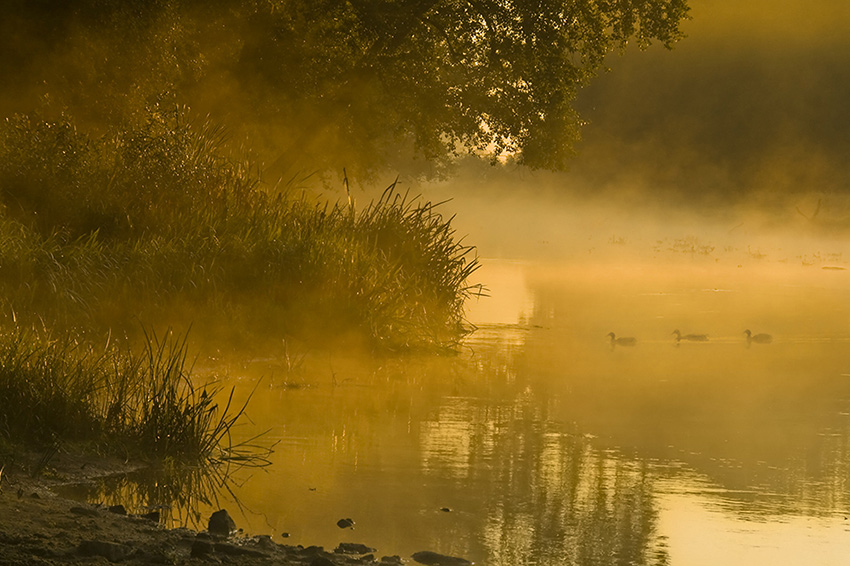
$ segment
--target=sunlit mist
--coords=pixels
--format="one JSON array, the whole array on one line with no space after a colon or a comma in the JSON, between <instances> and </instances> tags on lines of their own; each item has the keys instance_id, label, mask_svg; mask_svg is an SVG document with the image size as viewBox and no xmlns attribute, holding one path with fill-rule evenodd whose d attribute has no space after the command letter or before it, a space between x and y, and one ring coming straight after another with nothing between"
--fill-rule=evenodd
<instances>
[{"instance_id":1,"label":"sunlit mist","mask_svg":"<svg viewBox=\"0 0 850 566\"><path fill-rule=\"evenodd\" d=\"M645 2L543 2L539 11L526 2L233 2L201 15L201 3L166 2L139 25L124 26L120 10L52 11L54 34L37 40L0 22L5 52L31 43L27 58L3 63L21 87L0 86L0 260L0 328L71 329L92 352L131 344L151 327L184 331L204 407L246 407L223 438L269 446L268 467L236 470L226 484L179 496L146 488L160 480L121 476L75 495L96 501L128 499L163 510L163 524L205 529L202 517L226 505L246 535L270 535L277 544L333 547L355 541L379 550L358 563L400 564L422 550L487 566L718 566L846 565L850 534L850 2L792 0L652 0ZM234 394L215 405L207 396L206 383ZM574 8L571 25L535 26ZM117 53L114 36L133 32Z\"/></svg>"}]
</instances>

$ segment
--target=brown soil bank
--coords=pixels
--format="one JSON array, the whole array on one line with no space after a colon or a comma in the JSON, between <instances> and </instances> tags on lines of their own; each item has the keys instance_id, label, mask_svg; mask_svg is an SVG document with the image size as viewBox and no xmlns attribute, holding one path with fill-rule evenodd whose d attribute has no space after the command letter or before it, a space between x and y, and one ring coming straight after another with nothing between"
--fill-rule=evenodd
<instances>
[{"instance_id":1,"label":"brown soil bank","mask_svg":"<svg viewBox=\"0 0 850 566\"><path fill-rule=\"evenodd\" d=\"M8 484L0 494L0 565L110 564L117 563L130 565L149 564L166 564L301 565L321 566L367 564L403 564L399 557L383 557L379 560L368 548L361 548L357 545L342 545L332 553L318 547L287 546L274 543L268 536L247 537L211 535L207 532L197 533L187 528L165 529L149 518L122 514L111 508L82 504L56 496L43 489L24 491L8 489Z\"/></svg>"},{"instance_id":2,"label":"brown soil bank","mask_svg":"<svg viewBox=\"0 0 850 566\"><path fill-rule=\"evenodd\" d=\"M0 472L0 566L22 565L43 566L62 564L164 564L299 565L322 566L370 564L396 565L405 562L398 557L375 557L373 549L357 544L344 544L330 552L318 547L291 546L276 544L267 536L244 537L237 534L226 535L195 532L187 528L167 529L158 524L156 516L128 515L121 506L109 507L86 504L60 497L53 489L64 484L86 482L112 473L128 471L124 463L105 460L95 462L65 457L59 466L36 478L17 470ZM236 530L228 515L224 524L225 532ZM211 522L209 530L217 531Z\"/></svg>"}]
</instances>

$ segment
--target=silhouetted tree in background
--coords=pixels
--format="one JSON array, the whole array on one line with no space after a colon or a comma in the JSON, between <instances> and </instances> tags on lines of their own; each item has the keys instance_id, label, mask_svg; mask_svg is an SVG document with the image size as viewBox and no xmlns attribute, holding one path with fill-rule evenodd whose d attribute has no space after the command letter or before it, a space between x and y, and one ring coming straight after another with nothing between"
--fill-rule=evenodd
<instances>
[{"instance_id":1,"label":"silhouetted tree in background","mask_svg":"<svg viewBox=\"0 0 850 566\"><path fill-rule=\"evenodd\" d=\"M678 26L688 13L687 0L237 0L230 1L168 0L113 2L102 0L74 0L63 3L18 0L7 5L0 29L0 71L5 77L1 103L3 112L28 111L35 99L55 110L68 110L92 124L114 124L133 119L146 107L157 104L189 105L196 113L209 113L239 134L252 133L252 144L280 168L304 154L311 155L316 166L355 166L360 173L387 165L399 167L414 154L433 166L447 163L451 156L472 151L494 158L511 154L527 166L556 169L564 167L579 136L581 121L572 104L577 92L603 66L606 55L633 40L643 47L656 40L669 48L683 36Z\"/></svg>"}]
</instances>

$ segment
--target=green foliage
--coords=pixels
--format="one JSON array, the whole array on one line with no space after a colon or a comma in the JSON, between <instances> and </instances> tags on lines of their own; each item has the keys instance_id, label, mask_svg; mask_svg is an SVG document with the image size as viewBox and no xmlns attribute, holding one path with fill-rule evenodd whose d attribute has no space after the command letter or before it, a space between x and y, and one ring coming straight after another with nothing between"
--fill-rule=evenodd
<instances>
[{"instance_id":1,"label":"green foliage","mask_svg":"<svg viewBox=\"0 0 850 566\"><path fill-rule=\"evenodd\" d=\"M4 400L0 407L0 437L17 444L34 443L40 446L58 445L67 442L89 442L111 452L152 461L172 460L186 463L211 464L227 462L234 458L237 463L259 463L260 453L246 453L244 446L231 445L229 434L243 410L232 410L230 399L220 407L217 386L195 387L186 364L186 341L171 339L161 340L149 335L142 355L113 348L98 352L67 336L58 338L17 330L0 335L0 394Z\"/></svg>"},{"instance_id":2,"label":"green foliage","mask_svg":"<svg viewBox=\"0 0 850 566\"><path fill-rule=\"evenodd\" d=\"M387 189L379 201L371 204L358 216L352 216L352 249L364 250L373 257L365 257L363 263L373 267L365 271L355 263L339 279L349 283L348 293L356 298L363 317L368 315L374 336L405 336L405 344L451 344L453 339L466 333L458 313L463 312L463 302L473 290L467 281L477 267L477 262L467 257L473 250L456 241L454 230L436 211L433 203L414 204L405 196L395 193L394 186ZM446 325L434 324L443 320L451 322Z\"/></svg>"},{"instance_id":3,"label":"green foliage","mask_svg":"<svg viewBox=\"0 0 850 566\"><path fill-rule=\"evenodd\" d=\"M471 291L467 280L478 264L471 249L456 241L453 230L432 205L397 195L394 185L381 198L359 213L348 205L314 204L304 197L264 192L248 168L222 156L223 131L205 124L196 129L179 114L153 113L144 125L93 139L79 132L68 119L51 121L16 118L0 125L0 275L5 312L30 313L59 322L99 321L106 326L140 317L144 323L201 321L215 324L214 318L243 317L259 331L279 334L309 332L309 325L334 328L340 335L352 329L383 348L451 348L467 331L463 323L463 300Z\"/></svg>"},{"instance_id":4,"label":"green foliage","mask_svg":"<svg viewBox=\"0 0 850 566\"><path fill-rule=\"evenodd\" d=\"M48 444L61 434L73 438L100 432L90 408L90 400L99 388L98 382L102 381L103 375L99 370L90 372L86 366L74 359L75 345L71 343L40 342L23 333L19 332L3 336L0 342L0 394L4 400L0 408L0 433L4 438Z\"/></svg>"},{"instance_id":5,"label":"green foliage","mask_svg":"<svg viewBox=\"0 0 850 566\"><path fill-rule=\"evenodd\" d=\"M228 459L233 450L229 443L230 430L241 416L245 407L232 413L232 390L223 409L218 403L220 389L214 385L195 387L187 365L187 340L161 340L150 334L145 343L145 350L141 356L125 355L111 359L113 371L106 383L108 393L101 402L103 427L112 436L141 444L148 456L162 460L168 458L205 462L220 462Z\"/></svg>"},{"instance_id":6,"label":"green foliage","mask_svg":"<svg viewBox=\"0 0 850 566\"><path fill-rule=\"evenodd\" d=\"M34 100L42 98L101 124L138 116L143 105L166 99L187 104L253 134L263 133L271 156L290 162L305 154L338 168L340 162L360 171L388 163L398 165L413 151L433 162L444 162L458 151L511 156L533 167L563 168L579 135L580 119L572 105L577 92L603 66L606 55L634 40L641 48L656 40L669 48L683 36L678 25L688 14L687 0L473 0L462 2L443 0L241 0L207 3L183 0L107 3L97 0L73 0L46 17L38 3L20 3L3 15L18 32L0 41L0 54L44 49L24 59L7 56L10 78Z\"/></svg>"},{"instance_id":7,"label":"green foliage","mask_svg":"<svg viewBox=\"0 0 850 566\"><path fill-rule=\"evenodd\" d=\"M34 227L42 234L72 240L98 232L104 237L124 239L146 233L158 233L181 224L182 216L202 207L208 215L221 214L232 200L247 198L256 184L241 169L215 153L223 137L221 129L206 124L196 133L189 125L180 123L181 113L170 116L152 111L142 127L116 132L95 141L78 131L71 120L64 116L57 120L35 120L25 116L13 117L0 126L0 153L4 157L0 169L4 200L11 215Z\"/></svg>"}]
</instances>

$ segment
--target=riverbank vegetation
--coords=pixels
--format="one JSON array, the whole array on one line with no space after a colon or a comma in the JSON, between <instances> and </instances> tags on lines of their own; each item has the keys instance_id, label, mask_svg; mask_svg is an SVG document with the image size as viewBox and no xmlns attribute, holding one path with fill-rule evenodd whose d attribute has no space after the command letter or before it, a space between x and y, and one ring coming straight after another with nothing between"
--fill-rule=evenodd
<instances>
[{"instance_id":1,"label":"riverbank vegetation","mask_svg":"<svg viewBox=\"0 0 850 566\"><path fill-rule=\"evenodd\" d=\"M0 66L6 79L0 91L0 326L7 405L0 421L0 436L48 445L80 435L122 446L130 440L153 456L180 454L208 460L224 449L232 420L214 411L209 393L183 374L184 346L171 349L139 334L139 328L180 328L227 345L295 338L322 345L354 341L379 351L454 351L470 329L464 318L464 300L481 289L469 280L478 265L473 248L462 243L437 205L401 192L395 184L362 209L351 199L320 199L289 183L266 185L261 179L288 178L294 170L329 172L346 168L362 185L389 170L424 176L446 171L458 155L468 154L540 168L562 168L572 153L582 122L572 105L577 93L602 67L607 54L634 39L641 47L656 41L669 48L683 36L678 26L688 13L686 0L659 0L587 10L582 4L552 2L543 9L510 3L470 6L430 1L374 4L242 1L209 4L168 0L130 5L77 0L61 4L15 2L0 23ZM109 335L124 349L140 343L146 354L93 353L92 338ZM262 168L242 159L218 124L226 124L263 163ZM186 105L216 121L192 121Z\"/></svg>"},{"instance_id":2,"label":"riverbank vegetation","mask_svg":"<svg viewBox=\"0 0 850 566\"><path fill-rule=\"evenodd\" d=\"M226 154L224 132L208 123L192 124L183 112L166 114L153 110L143 125L94 136L78 129L67 115L50 120L18 115L0 124L0 393L0 435L6 443L45 447L46 458L63 443L83 441L105 450L158 461L175 458L191 462L257 462L257 451L242 453L230 443L230 431L243 412L218 399L216 388L199 385L186 369L187 342L157 339L142 328L193 327L192 333L224 342L297 338L313 344L355 339L379 351L422 349L436 352L455 348L469 329L464 320L464 301L476 288L468 281L478 264L472 248L462 244L435 205L398 192L392 184L379 199L357 211L352 200L331 203L288 188L278 190L263 186L250 167ZM88 337L115 335L114 347L99 350Z\"/></svg>"},{"instance_id":3,"label":"riverbank vegetation","mask_svg":"<svg viewBox=\"0 0 850 566\"><path fill-rule=\"evenodd\" d=\"M187 346L185 338L149 336L140 353L108 345L100 350L64 335L56 338L20 329L0 334L0 394L4 400L0 408L0 435L11 444L24 444L46 450L41 466L48 462L52 454L68 443L80 443L94 449L136 460L161 462L168 459L188 464L215 464L225 462L259 462L261 458L250 446L231 445L225 440L243 410L231 405L232 396L222 406L216 399L219 390L215 384L196 384L187 365Z\"/></svg>"},{"instance_id":4,"label":"riverbank vegetation","mask_svg":"<svg viewBox=\"0 0 850 566\"><path fill-rule=\"evenodd\" d=\"M114 504L168 525L177 518L183 525L202 503L211 504L221 492L230 491L237 469L267 467L273 446L262 435L235 440L250 397L241 404L234 403L234 391L224 392L214 376L199 378L187 362L187 336L146 334L142 346L133 348L112 343L95 346L64 333L58 336L17 329L0 333L0 486L18 490L19 498L25 489L65 485L88 491L103 485L125 486L114 495Z\"/></svg>"},{"instance_id":5,"label":"riverbank vegetation","mask_svg":"<svg viewBox=\"0 0 850 566\"><path fill-rule=\"evenodd\" d=\"M249 166L225 156L223 131L209 124L193 125L182 114L152 112L143 126L93 137L78 130L67 116L52 121L19 116L0 125L0 257L3 312L8 319L56 326L92 326L99 329L165 322L174 325L193 323L202 332L236 327L279 336L320 337L327 340L353 333L379 349L452 348L469 331L463 320L463 300L475 289L468 280L478 265L473 249L462 244L434 204L406 196L390 186L380 199L357 211L352 201L331 203L289 191L264 188Z\"/></svg>"}]
</instances>

